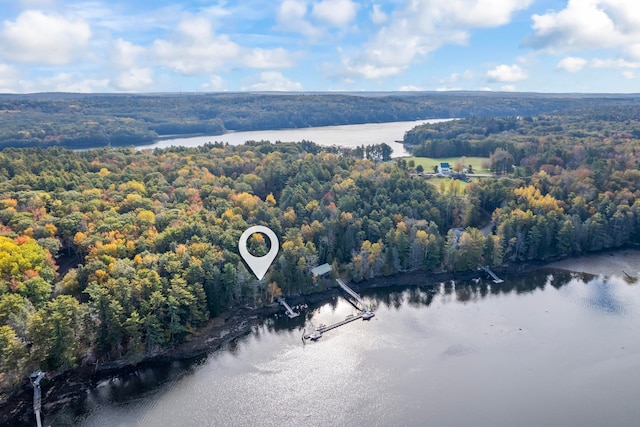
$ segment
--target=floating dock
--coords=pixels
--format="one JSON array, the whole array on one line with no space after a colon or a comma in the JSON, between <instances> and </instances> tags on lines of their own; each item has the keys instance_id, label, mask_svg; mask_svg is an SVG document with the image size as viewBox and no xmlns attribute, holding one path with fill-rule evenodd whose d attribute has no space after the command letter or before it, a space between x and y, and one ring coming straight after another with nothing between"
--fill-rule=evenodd
<instances>
[{"instance_id":1,"label":"floating dock","mask_svg":"<svg viewBox=\"0 0 640 427\"><path fill-rule=\"evenodd\" d=\"M363 314L362 313L355 316L351 316L339 322L326 326L322 326L316 329L313 333L309 334L304 334L302 339L318 339L322 334L326 332L344 325L354 321L362 318Z\"/></svg>"},{"instance_id":2,"label":"floating dock","mask_svg":"<svg viewBox=\"0 0 640 427\"><path fill-rule=\"evenodd\" d=\"M478 269L483 270L493 279L493 282L497 284L502 283L505 281L501 279L490 269L490 267L489 266L485 266Z\"/></svg>"},{"instance_id":3,"label":"floating dock","mask_svg":"<svg viewBox=\"0 0 640 427\"><path fill-rule=\"evenodd\" d=\"M375 316L374 312L373 312L359 295L349 287L340 279L336 279L341 288L357 301L356 302L361 306L359 308L355 303L351 302L357 309L361 311L358 315L351 315L341 321L328 326L321 325L308 335L305 330L302 337L303 341L307 339L316 340L323 336L321 335L326 332L344 325L359 319L368 320Z\"/></svg>"},{"instance_id":4,"label":"floating dock","mask_svg":"<svg viewBox=\"0 0 640 427\"><path fill-rule=\"evenodd\" d=\"M288 304L285 300L284 298L279 298L278 300L280 304L284 306L287 312L287 316L290 318L294 318L299 316L300 313L294 311Z\"/></svg>"}]
</instances>

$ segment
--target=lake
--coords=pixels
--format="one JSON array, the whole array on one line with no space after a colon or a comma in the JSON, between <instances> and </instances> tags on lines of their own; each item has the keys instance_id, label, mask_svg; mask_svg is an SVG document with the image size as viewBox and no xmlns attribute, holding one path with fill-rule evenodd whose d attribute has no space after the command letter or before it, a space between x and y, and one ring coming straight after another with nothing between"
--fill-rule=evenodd
<instances>
[{"instance_id":1,"label":"lake","mask_svg":"<svg viewBox=\"0 0 640 427\"><path fill-rule=\"evenodd\" d=\"M198 360L161 366L101 384L82 404L45 418L45 425L120 426L423 426L570 426L640 426L640 284L629 284L620 276L600 276L548 268L525 274L502 277L506 282L497 285L485 280L455 283L451 281L435 286L421 285L366 289L359 292L377 313L371 321L358 320L325 333L319 341L303 343L300 336L321 324L333 324L356 312L342 297L306 309L296 320L283 317L267 319L250 334ZM628 261L625 272L638 274L638 265Z\"/></svg>"},{"instance_id":2,"label":"lake","mask_svg":"<svg viewBox=\"0 0 640 427\"><path fill-rule=\"evenodd\" d=\"M433 119L427 120L351 125L316 127L293 129L235 132L222 135L173 138L160 140L150 145L142 145L135 148L139 149L162 148L173 146L180 146L195 147L211 142L224 142L234 145L239 145L249 141L267 141L298 142L303 140L312 141L323 146L335 146L353 147L385 143L393 148L392 157L409 156L402 143L395 142L402 140L405 132L419 125L426 123L437 123L451 119Z\"/></svg>"}]
</instances>

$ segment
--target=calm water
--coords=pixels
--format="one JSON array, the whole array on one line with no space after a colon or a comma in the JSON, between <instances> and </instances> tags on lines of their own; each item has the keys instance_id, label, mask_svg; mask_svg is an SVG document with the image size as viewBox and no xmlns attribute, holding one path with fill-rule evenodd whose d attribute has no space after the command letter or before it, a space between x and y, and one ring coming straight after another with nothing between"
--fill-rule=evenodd
<instances>
[{"instance_id":1,"label":"calm water","mask_svg":"<svg viewBox=\"0 0 640 427\"><path fill-rule=\"evenodd\" d=\"M198 361L150 369L103 385L90 394L85 404L45 419L45 425L122 426L428 426L640 426L640 285L631 285L617 277L594 277L554 270L541 270L525 276L507 277L503 284L449 282L434 288L424 286L367 290L361 292L375 309L376 317L368 322L359 320L326 333L319 341L302 345L302 330L339 321L355 311L343 298L308 309L297 319L270 319L245 338Z\"/></svg>"},{"instance_id":2,"label":"calm water","mask_svg":"<svg viewBox=\"0 0 640 427\"><path fill-rule=\"evenodd\" d=\"M391 146L393 150L392 157L408 156L402 144L394 141L402 140L405 132L420 124L442 122L450 119L432 119L415 121L334 126L301 128L297 129L272 130L228 133L223 135L168 139L159 141L152 145L137 146L138 149L159 148L174 146L184 146L193 147L216 141L221 142L226 142L232 145L239 145L249 141L267 141L298 142L303 140L312 141L323 146L339 146L352 147L385 143Z\"/></svg>"}]
</instances>

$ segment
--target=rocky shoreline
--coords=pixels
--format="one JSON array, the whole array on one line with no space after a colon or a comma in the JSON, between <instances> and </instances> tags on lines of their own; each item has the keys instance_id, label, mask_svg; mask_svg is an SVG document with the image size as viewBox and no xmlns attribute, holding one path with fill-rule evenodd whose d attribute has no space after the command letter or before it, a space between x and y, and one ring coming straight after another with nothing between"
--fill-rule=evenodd
<instances>
[{"instance_id":1,"label":"rocky shoreline","mask_svg":"<svg viewBox=\"0 0 640 427\"><path fill-rule=\"evenodd\" d=\"M250 333L254 327L266 318L283 310L277 303L266 307L253 309L243 308L235 309L211 321L176 347L164 349L161 353L147 358L137 363L129 363L123 360L95 366L86 366L67 371L52 378L42 386L42 410L43 414L56 412L65 406L81 402L90 390L94 389L100 382L126 375L159 363L193 359L219 349L226 344ZM468 281L479 276L479 271L469 271L463 273L411 271L349 284L356 290L361 289L413 285L419 283L426 286L435 285L450 280ZM30 424L33 419L33 390L26 379L17 391L0 404L0 425ZM342 294L339 288L329 288L320 292L304 295L287 297L287 301L292 305L321 303ZM495 270L500 275L511 275L529 272L545 266L552 266L560 260L543 261L512 264Z\"/></svg>"}]
</instances>

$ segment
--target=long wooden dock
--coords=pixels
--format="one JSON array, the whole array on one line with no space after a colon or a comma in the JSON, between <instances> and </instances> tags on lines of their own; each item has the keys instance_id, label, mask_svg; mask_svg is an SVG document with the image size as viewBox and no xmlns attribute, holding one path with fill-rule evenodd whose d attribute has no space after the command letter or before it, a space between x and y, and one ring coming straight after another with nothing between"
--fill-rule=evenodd
<instances>
[{"instance_id":1,"label":"long wooden dock","mask_svg":"<svg viewBox=\"0 0 640 427\"><path fill-rule=\"evenodd\" d=\"M321 326L314 331L321 334L349 323L362 318L363 314L362 313L355 316L348 317L342 321L326 326ZM312 335L308 334L304 334L303 337L305 339L310 339Z\"/></svg>"},{"instance_id":2,"label":"long wooden dock","mask_svg":"<svg viewBox=\"0 0 640 427\"><path fill-rule=\"evenodd\" d=\"M357 315L351 315L341 321L328 326L323 325L315 329L312 333L308 334L304 331L302 336L303 342L307 339L316 340L323 336L321 335L326 332L344 325L359 319L368 320L372 318L375 315L361 297L341 280L342 279L335 279L342 289L354 299L360 306L359 308L353 301L348 300L353 306L361 312Z\"/></svg>"},{"instance_id":3,"label":"long wooden dock","mask_svg":"<svg viewBox=\"0 0 640 427\"><path fill-rule=\"evenodd\" d=\"M340 287L357 301L361 304L362 308L360 309L365 312L370 311L369 307L366 304L362 298L358 294L345 284L342 280L338 278L336 280Z\"/></svg>"}]
</instances>

